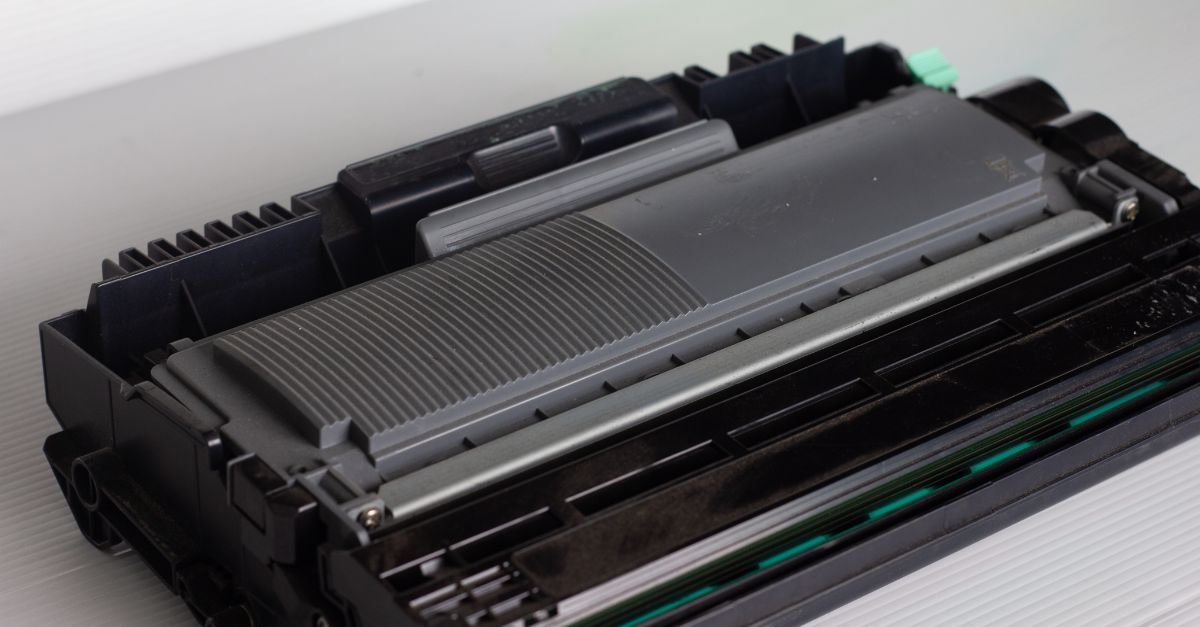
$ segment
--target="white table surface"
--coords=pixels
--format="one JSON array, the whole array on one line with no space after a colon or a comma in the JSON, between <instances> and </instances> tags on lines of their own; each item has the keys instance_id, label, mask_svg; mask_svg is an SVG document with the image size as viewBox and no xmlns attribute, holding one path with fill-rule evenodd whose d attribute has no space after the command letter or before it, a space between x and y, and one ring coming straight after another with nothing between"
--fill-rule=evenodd
<instances>
[{"instance_id":1,"label":"white table surface","mask_svg":"<svg viewBox=\"0 0 1200 627\"><path fill-rule=\"evenodd\" d=\"M84 304L89 284L99 277L99 260L117 251L325 183L349 162L620 75L655 76L696 62L722 72L726 53L762 41L786 50L795 30L821 40L844 34L850 47L881 40L911 52L937 45L960 70L963 94L1015 76L1035 74L1050 80L1074 107L1104 110L1150 151L1200 178L1200 146L1196 120L1199 5L1193 3L1021 2L841 2L552 1L441 0L425 3L0 118L0 476L0 625L190 625L191 617L134 556L111 558L96 552L79 536L40 451L42 439L57 428L43 401L35 323ZM1200 624L1200 439L1195 439L817 620L819 624Z\"/></svg>"}]
</instances>

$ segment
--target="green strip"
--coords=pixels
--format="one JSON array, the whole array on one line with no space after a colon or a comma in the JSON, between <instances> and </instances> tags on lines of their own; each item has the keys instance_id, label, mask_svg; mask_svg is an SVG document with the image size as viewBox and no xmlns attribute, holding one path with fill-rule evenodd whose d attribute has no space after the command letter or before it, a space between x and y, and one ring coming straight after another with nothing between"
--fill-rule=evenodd
<instances>
[{"instance_id":1,"label":"green strip","mask_svg":"<svg viewBox=\"0 0 1200 627\"><path fill-rule=\"evenodd\" d=\"M759 569L765 569L796 556L824 543L830 539L828 535L821 535L813 537L809 540L761 561L757 564Z\"/></svg>"},{"instance_id":2,"label":"green strip","mask_svg":"<svg viewBox=\"0 0 1200 627\"><path fill-rule=\"evenodd\" d=\"M1081 415L1071 420L1069 424L1073 428L1078 426L1114 409L1132 401L1140 397L1165 385L1166 381L1158 380L1132 391Z\"/></svg>"},{"instance_id":3,"label":"green strip","mask_svg":"<svg viewBox=\"0 0 1200 627\"><path fill-rule=\"evenodd\" d=\"M1022 442L982 460L970 466L971 473L977 473L1001 462L1034 446L1034 442Z\"/></svg>"},{"instance_id":4,"label":"green strip","mask_svg":"<svg viewBox=\"0 0 1200 627\"><path fill-rule=\"evenodd\" d=\"M622 624L621 627L632 627L653 619L710 593L717 589L712 586L706 586L695 591L668 604L659 607Z\"/></svg>"},{"instance_id":5,"label":"green strip","mask_svg":"<svg viewBox=\"0 0 1200 627\"><path fill-rule=\"evenodd\" d=\"M872 511L868 515L869 518L876 519L884 516L898 509L902 508L927 496L935 491L930 488L923 488L906 495Z\"/></svg>"}]
</instances>

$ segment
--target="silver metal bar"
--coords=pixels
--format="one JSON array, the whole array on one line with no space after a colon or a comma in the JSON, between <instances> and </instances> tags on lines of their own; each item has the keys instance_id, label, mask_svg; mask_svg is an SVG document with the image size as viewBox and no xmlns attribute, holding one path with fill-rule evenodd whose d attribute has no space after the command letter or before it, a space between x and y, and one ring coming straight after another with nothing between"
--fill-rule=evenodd
<instances>
[{"instance_id":1,"label":"silver metal bar","mask_svg":"<svg viewBox=\"0 0 1200 627\"><path fill-rule=\"evenodd\" d=\"M495 483L531 467L553 459L777 367L935 303L1096 236L1109 225L1090 212L1072 210L989 243L723 349L430 466L382 484L377 492L394 520L403 519Z\"/></svg>"},{"instance_id":2,"label":"silver metal bar","mask_svg":"<svg viewBox=\"0 0 1200 627\"><path fill-rule=\"evenodd\" d=\"M1075 396L1096 385L1094 374L1076 376L1060 382L1033 396L1023 398L994 410L920 444L874 463L843 478L804 494L779 506L558 603L556 616L538 626L551 627L573 623L615 606L663 582L714 563L732 553L845 502L907 473L949 457L1011 427L1022 419L1041 413L1061 403L1064 397ZM1161 338L1115 360L1107 366L1109 372L1101 381L1159 358L1178 347L1178 339Z\"/></svg>"},{"instance_id":3,"label":"silver metal bar","mask_svg":"<svg viewBox=\"0 0 1200 627\"><path fill-rule=\"evenodd\" d=\"M1051 387L1042 398L1026 398L996 409L929 440L876 462L841 479L815 489L777 507L656 560L559 603L557 616L544 624L551 627L576 621L613 606L645 590L650 586L716 561L731 553L867 492L905 473L947 457L1009 427L1019 419L1041 412L1058 398L1079 387L1078 381L1068 380Z\"/></svg>"}]
</instances>

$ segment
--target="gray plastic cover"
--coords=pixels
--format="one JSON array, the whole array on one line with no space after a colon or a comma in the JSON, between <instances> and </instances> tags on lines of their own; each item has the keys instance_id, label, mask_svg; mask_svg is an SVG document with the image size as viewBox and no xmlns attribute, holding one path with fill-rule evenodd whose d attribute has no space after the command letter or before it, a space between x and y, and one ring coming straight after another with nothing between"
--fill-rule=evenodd
<instances>
[{"instance_id":1,"label":"gray plastic cover","mask_svg":"<svg viewBox=\"0 0 1200 627\"><path fill-rule=\"evenodd\" d=\"M436 258L567 213L592 206L716 161L739 150L729 125L722 120L708 120L695 123L500 190L436 211L417 223L418 256Z\"/></svg>"},{"instance_id":2,"label":"gray plastic cover","mask_svg":"<svg viewBox=\"0 0 1200 627\"><path fill-rule=\"evenodd\" d=\"M678 363L678 356L698 356L729 345L748 330L764 329L981 243L986 232L1001 235L1071 207L1049 207L1046 187L1059 186L1056 175L1043 173L1047 156L1036 144L969 104L931 89L915 88L876 104L621 198L364 284L200 343L168 358L169 374L221 414L236 415L235 398L253 397L273 409L274 418L320 448L351 442L368 454L383 476L397 476L545 418Z\"/></svg>"}]
</instances>

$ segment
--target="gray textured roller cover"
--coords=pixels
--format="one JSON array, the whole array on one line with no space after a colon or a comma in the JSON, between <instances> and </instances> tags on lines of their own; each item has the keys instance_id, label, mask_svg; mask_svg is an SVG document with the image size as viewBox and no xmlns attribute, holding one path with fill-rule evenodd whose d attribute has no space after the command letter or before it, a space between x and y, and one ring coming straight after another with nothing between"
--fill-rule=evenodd
<instances>
[{"instance_id":1,"label":"gray textured roller cover","mask_svg":"<svg viewBox=\"0 0 1200 627\"><path fill-rule=\"evenodd\" d=\"M584 216L568 216L487 245L349 290L218 339L216 348L281 393L304 418L296 425L324 447L342 440L353 425L372 452L387 444L393 433L421 430L414 420L520 380L703 306L700 297L659 260L622 235Z\"/></svg>"}]
</instances>

